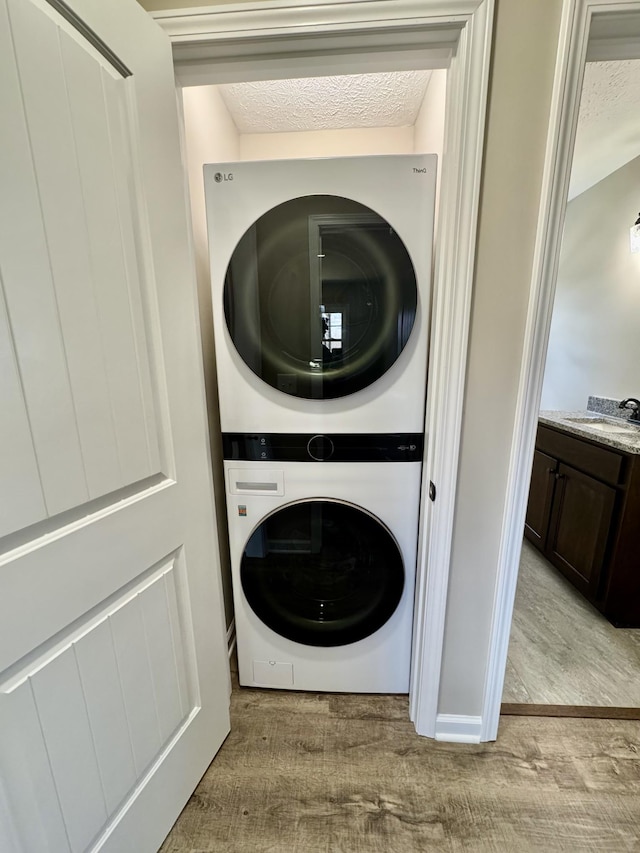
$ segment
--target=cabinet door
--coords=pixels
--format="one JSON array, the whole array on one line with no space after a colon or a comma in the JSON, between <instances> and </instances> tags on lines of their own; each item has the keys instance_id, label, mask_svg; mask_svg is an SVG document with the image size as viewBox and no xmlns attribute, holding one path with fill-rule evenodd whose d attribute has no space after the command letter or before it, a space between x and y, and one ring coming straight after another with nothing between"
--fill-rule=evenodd
<instances>
[{"instance_id":1,"label":"cabinet door","mask_svg":"<svg viewBox=\"0 0 640 853\"><path fill-rule=\"evenodd\" d=\"M564 464L560 464L558 468L547 543L547 555L551 562L584 594L591 600L595 599L603 564L616 493L614 489Z\"/></svg>"},{"instance_id":2,"label":"cabinet door","mask_svg":"<svg viewBox=\"0 0 640 853\"><path fill-rule=\"evenodd\" d=\"M551 504L555 482L553 475L557 469L558 463L556 459L536 449L534 457L527 510L525 521L525 536L540 550L544 549L547 536Z\"/></svg>"}]
</instances>

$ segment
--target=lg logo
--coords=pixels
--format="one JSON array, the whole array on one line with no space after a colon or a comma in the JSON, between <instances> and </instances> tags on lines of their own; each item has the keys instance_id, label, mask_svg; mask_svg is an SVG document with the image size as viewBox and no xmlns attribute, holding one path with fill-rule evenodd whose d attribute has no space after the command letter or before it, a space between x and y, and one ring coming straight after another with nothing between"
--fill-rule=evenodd
<instances>
[{"instance_id":1,"label":"lg logo","mask_svg":"<svg viewBox=\"0 0 640 853\"><path fill-rule=\"evenodd\" d=\"M427 168L418 168L414 167L413 169L413 173L416 174L426 173L427 172ZM217 180L217 175L216 178Z\"/></svg>"},{"instance_id":2,"label":"lg logo","mask_svg":"<svg viewBox=\"0 0 640 853\"><path fill-rule=\"evenodd\" d=\"M233 173L223 173L217 172L219 173L215 173L214 178L215 182L220 183L220 182L233 181Z\"/></svg>"}]
</instances>

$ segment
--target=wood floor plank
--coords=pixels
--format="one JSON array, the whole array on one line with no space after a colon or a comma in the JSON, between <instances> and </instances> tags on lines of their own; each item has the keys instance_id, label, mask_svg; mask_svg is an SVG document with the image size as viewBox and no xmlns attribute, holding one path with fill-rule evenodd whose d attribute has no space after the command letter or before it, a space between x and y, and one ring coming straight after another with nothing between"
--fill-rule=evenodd
<instances>
[{"instance_id":1,"label":"wood floor plank","mask_svg":"<svg viewBox=\"0 0 640 853\"><path fill-rule=\"evenodd\" d=\"M640 707L628 708L600 706L550 705L545 705L522 702L501 704L501 715L564 717L600 719L629 720L640 720Z\"/></svg>"}]
</instances>

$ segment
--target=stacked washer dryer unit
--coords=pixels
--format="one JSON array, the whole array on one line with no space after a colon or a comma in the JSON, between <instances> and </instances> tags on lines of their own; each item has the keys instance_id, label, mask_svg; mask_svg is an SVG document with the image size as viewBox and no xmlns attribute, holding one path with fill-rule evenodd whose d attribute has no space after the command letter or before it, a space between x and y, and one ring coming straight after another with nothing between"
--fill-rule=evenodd
<instances>
[{"instance_id":1,"label":"stacked washer dryer unit","mask_svg":"<svg viewBox=\"0 0 640 853\"><path fill-rule=\"evenodd\" d=\"M241 685L308 690L362 692L408 692L423 444L436 157L410 155L285 161L224 163L205 166L214 322L240 678Z\"/></svg>"}]
</instances>

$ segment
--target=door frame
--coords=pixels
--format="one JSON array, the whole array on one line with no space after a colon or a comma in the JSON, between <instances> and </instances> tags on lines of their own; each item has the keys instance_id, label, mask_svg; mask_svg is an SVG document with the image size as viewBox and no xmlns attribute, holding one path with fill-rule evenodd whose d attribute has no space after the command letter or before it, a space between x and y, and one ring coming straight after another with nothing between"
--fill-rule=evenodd
<instances>
[{"instance_id":1,"label":"door frame","mask_svg":"<svg viewBox=\"0 0 640 853\"><path fill-rule=\"evenodd\" d=\"M554 297L585 65L587 60L603 60L640 58L640 0L564 0L545 157L540 205L518 393L514 433L501 535L488 661L483 702L481 740L492 740L497 733L526 511Z\"/></svg>"},{"instance_id":2,"label":"door frame","mask_svg":"<svg viewBox=\"0 0 640 853\"><path fill-rule=\"evenodd\" d=\"M419 734L445 740L479 741L481 728L476 718L437 716L456 491L478 217L478 210L495 0L294 0L251 2L155 12L153 16L171 39L179 86L345 72L357 56L359 72L411 68L448 67L438 238L436 242L426 422L427 438L424 457L409 714ZM437 501L429 502L429 483L437 485Z\"/></svg>"}]
</instances>

